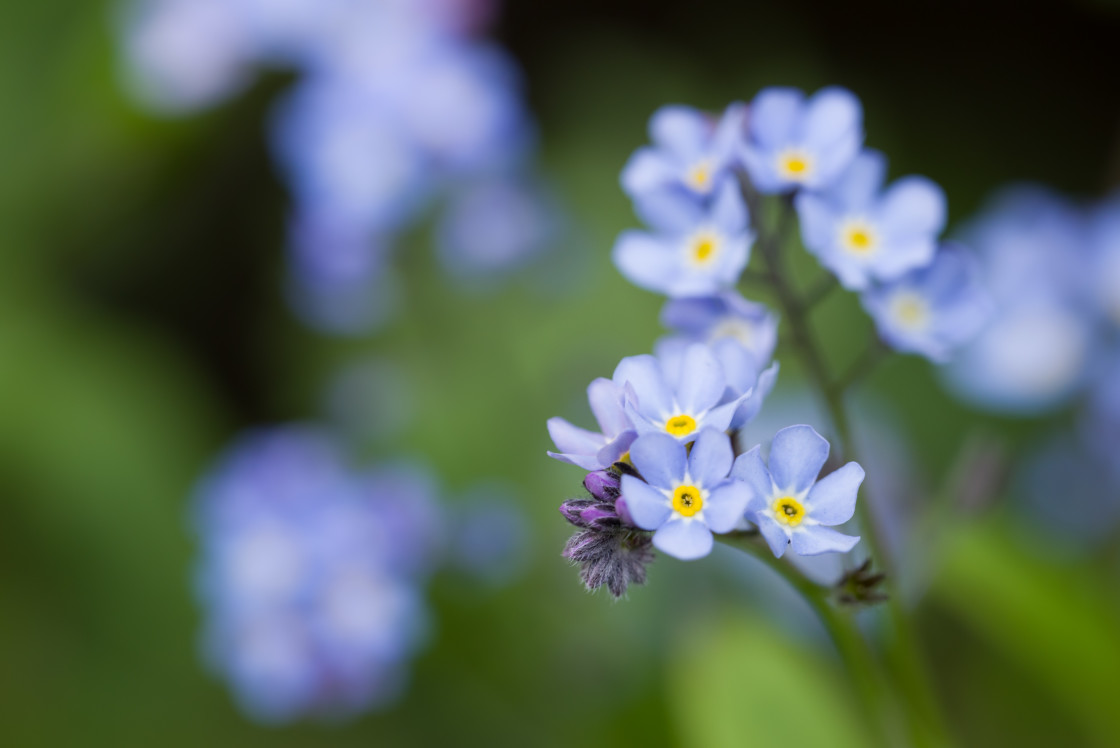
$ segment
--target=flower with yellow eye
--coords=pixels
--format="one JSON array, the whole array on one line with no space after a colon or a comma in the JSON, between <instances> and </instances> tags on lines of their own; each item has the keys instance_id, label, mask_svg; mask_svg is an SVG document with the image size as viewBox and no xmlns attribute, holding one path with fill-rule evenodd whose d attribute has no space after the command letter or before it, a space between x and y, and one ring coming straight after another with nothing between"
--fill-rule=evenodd
<instances>
[{"instance_id":1,"label":"flower with yellow eye","mask_svg":"<svg viewBox=\"0 0 1120 748\"><path fill-rule=\"evenodd\" d=\"M789 88L773 87L762 90L749 105L747 136L742 152L742 159L754 187L763 194L778 193L801 189L822 189L828 187L844 170L855 156L863 142L862 109L857 98L847 90L835 87L822 89L807 99L800 90Z\"/></svg>"},{"instance_id":2,"label":"flower with yellow eye","mask_svg":"<svg viewBox=\"0 0 1120 748\"><path fill-rule=\"evenodd\" d=\"M650 433L666 434L684 444L694 441L704 428L726 431L736 411L752 394L752 388L732 398L725 398L727 386L721 365L709 347L702 344L693 344L687 348L678 360L674 360L672 370L668 370L659 359L647 354L624 358L615 369L613 380L616 385L625 389L624 405L626 414L639 436Z\"/></svg>"},{"instance_id":3,"label":"flower with yellow eye","mask_svg":"<svg viewBox=\"0 0 1120 748\"><path fill-rule=\"evenodd\" d=\"M875 281L883 282L897 279L909 271L928 265L936 252L938 235L945 225L946 210L944 193L936 184L922 177L903 177L884 189L886 158L876 150L864 149L828 190L799 193L795 201L805 247L850 290L863 290Z\"/></svg>"},{"instance_id":4,"label":"flower with yellow eye","mask_svg":"<svg viewBox=\"0 0 1120 748\"><path fill-rule=\"evenodd\" d=\"M946 361L955 350L973 338L987 322L991 313L991 300L980 284L979 271L972 257L958 245L946 244L940 250L930 266L908 274L895 283L874 288L863 294L862 303L875 322L881 339L896 350L920 354L936 362Z\"/></svg>"},{"instance_id":5,"label":"flower with yellow eye","mask_svg":"<svg viewBox=\"0 0 1120 748\"><path fill-rule=\"evenodd\" d=\"M660 550L682 560L691 560L708 555L713 545L713 532L724 533L731 531L743 516L749 496L747 485L728 479L734 456L729 437L720 431L706 428L699 434L689 453L682 443L664 434L650 434L639 437L631 447L632 462L641 477L626 474L622 478L622 496L635 523L643 529L655 531L652 544Z\"/></svg>"},{"instance_id":6,"label":"flower with yellow eye","mask_svg":"<svg viewBox=\"0 0 1120 748\"><path fill-rule=\"evenodd\" d=\"M749 228L747 207L734 180L726 177L715 189L711 200L706 203L685 200L677 196L651 197L647 205L656 207L647 217L655 232L628 231L619 236L613 251L613 260L622 274L635 285L675 298L708 295L734 287L748 262L753 235Z\"/></svg>"},{"instance_id":7,"label":"flower with yellow eye","mask_svg":"<svg viewBox=\"0 0 1120 748\"><path fill-rule=\"evenodd\" d=\"M775 556L781 557L788 546L797 555L816 555L828 552L848 552L860 538L843 534L830 527L849 521L853 515L859 487L864 479L864 471L857 463L851 462L818 481L818 476L826 461L830 450L829 443L810 426L798 425L779 430L772 442L768 464L761 458L761 447L757 446L737 458L730 475L750 488L750 499L746 512L747 518L756 524Z\"/></svg>"}]
</instances>

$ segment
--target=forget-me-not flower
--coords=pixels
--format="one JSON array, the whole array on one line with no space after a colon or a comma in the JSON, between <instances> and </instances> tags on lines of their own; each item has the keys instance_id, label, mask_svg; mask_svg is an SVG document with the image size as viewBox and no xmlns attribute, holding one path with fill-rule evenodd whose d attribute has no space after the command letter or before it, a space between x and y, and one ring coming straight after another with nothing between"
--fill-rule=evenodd
<instances>
[{"instance_id":1,"label":"forget-me-not flower","mask_svg":"<svg viewBox=\"0 0 1120 748\"><path fill-rule=\"evenodd\" d=\"M764 367L772 358L777 342L778 317L764 305L747 300L736 291L730 290L711 296L672 299L663 306L660 318L663 325L680 337L693 342L704 342L716 348L728 341L736 343L754 363L756 368Z\"/></svg>"},{"instance_id":2,"label":"forget-me-not flower","mask_svg":"<svg viewBox=\"0 0 1120 748\"><path fill-rule=\"evenodd\" d=\"M547 453L553 458L593 471L606 469L624 456L637 434L624 408L625 383L599 377L590 384L587 391L590 406L602 432L594 432L575 426L563 418L553 417L547 423L549 433L558 451Z\"/></svg>"},{"instance_id":3,"label":"forget-me-not flower","mask_svg":"<svg viewBox=\"0 0 1120 748\"><path fill-rule=\"evenodd\" d=\"M761 457L761 445L737 457L730 475L750 488L750 498L746 517L755 523L775 555L780 558L788 547L797 555L815 555L828 552L848 552L858 542L859 537L846 535L830 528L848 521L853 515L859 488L865 476L864 469L852 461L818 481L818 476L826 461L830 450L829 443L810 426L799 425L781 429L773 439L767 464Z\"/></svg>"},{"instance_id":4,"label":"forget-me-not flower","mask_svg":"<svg viewBox=\"0 0 1120 748\"><path fill-rule=\"evenodd\" d=\"M801 91L791 88L773 87L762 90L749 105L747 141L742 150L742 159L753 184L758 191L769 194L805 188L818 190L828 188L850 164L863 142L861 102L850 92L838 87L823 88L807 99Z\"/></svg>"},{"instance_id":5,"label":"forget-me-not flower","mask_svg":"<svg viewBox=\"0 0 1120 748\"><path fill-rule=\"evenodd\" d=\"M613 249L613 260L624 276L638 286L673 297L708 295L732 288L747 264L753 235L749 228L748 211L734 180L729 177L716 186L712 202L704 204L666 194L650 198L647 204L657 206L648 217L656 233L634 230L621 234Z\"/></svg>"},{"instance_id":6,"label":"forget-me-not flower","mask_svg":"<svg viewBox=\"0 0 1120 748\"><path fill-rule=\"evenodd\" d=\"M988 320L991 310L991 301L981 285L978 268L972 257L959 245L945 244L929 266L912 272L890 284L872 288L862 296L862 304L874 320L881 338L896 350L920 354L935 362L942 362L948 359L956 349L973 338Z\"/></svg>"},{"instance_id":7,"label":"forget-me-not flower","mask_svg":"<svg viewBox=\"0 0 1120 748\"><path fill-rule=\"evenodd\" d=\"M733 164L744 133L746 109L742 103L732 103L719 118L694 108L680 105L665 106L654 113L649 122L649 136L654 145L641 148L632 155L621 175L622 188L640 206L647 196L666 190L677 191L698 200L707 199Z\"/></svg>"},{"instance_id":8,"label":"forget-me-not flower","mask_svg":"<svg viewBox=\"0 0 1120 748\"><path fill-rule=\"evenodd\" d=\"M710 427L722 432L728 428L736 411L753 393L748 390L729 400L725 399L727 382L720 363L710 348L702 344L691 344L670 371L653 355L642 355L624 358L615 369L613 380L616 385L626 388L624 400L626 414L639 436L648 433L664 433L684 443L694 441L701 430Z\"/></svg>"},{"instance_id":9,"label":"forget-me-not flower","mask_svg":"<svg viewBox=\"0 0 1120 748\"><path fill-rule=\"evenodd\" d=\"M937 236L944 227L946 210L945 195L939 186L924 177L913 176L900 179L883 189L887 159L879 151L863 150L832 186L820 192L804 191L797 195L796 205L805 247L850 290L863 290L873 281L891 281L909 271L928 265L937 250Z\"/></svg>"},{"instance_id":10,"label":"forget-me-not flower","mask_svg":"<svg viewBox=\"0 0 1120 748\"><path fill-rule=\"evenodd\" d=\"M657 549L683 560L690 560L706 556L713 547L713 532L724 533L731 531L742 517L749 499L749 490L745 484L728 479L735 458L729 436L719 431L704 428L688 453L683 443L664 434L650 434L640 437L631 447L631 462L643 478L627 475L622 476L622 496L636 525L647 530L654 530L653 543Z\"/></svg>"}]
</instances>

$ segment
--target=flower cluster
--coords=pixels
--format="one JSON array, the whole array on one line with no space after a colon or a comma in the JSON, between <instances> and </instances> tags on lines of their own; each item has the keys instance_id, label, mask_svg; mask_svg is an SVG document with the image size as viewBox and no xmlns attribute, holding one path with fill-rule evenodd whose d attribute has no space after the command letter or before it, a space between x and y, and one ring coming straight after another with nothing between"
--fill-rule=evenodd
<instances>
[{"instance_id":1,"label":"flower cluster","mask_svg":"<svg viewBox=\"0 0 1120 748\"><path fill-rule=\"evenodd\" d=\"M277 723L307 716L344 716L394 698L403 682L408 661L423 642L426 616L422 587L435 566L443 522L431 480L424 471L403 465L356 473L345 466L337 447L323 432L306 427L289 427L251 433L230 448L199 486L194 518L202 554L196 589L207 612L203 646L212 668L227 680L241 704L254 718Z\"/></svg>"},{"instance_id":2,"label":"flower cluster","mask_svg":"<svg viewBox=\"0 0 1120 748\"><path fill-rule=\"evenodd\" d=\"M363 332L391 312L393 285L387 262L393 244L437 195L448 194L451 208L439 230L441 258L453 273L491 274L520 265L553 242L558 231L555 200L528 174L535 132L523 102L518 70L504 52L479 36L494 8L485 0L137 0L125 22L127 73L137 95L157 110L176 114L213 105L247 85L257 68L290 70L300 74L294 89L276 109L270 142L295 200L289 235L292 303L311 325L330 332Z\"/></svg>"},{"instance_id":3,"label":"flower cluster","mask_svg":"<svg viewBox=\"0 0 1120 748\"><path fill-rule=\"evenodd\" d=\"M586 431L556 417L547 424L557 450L549 455L590 471L608 471L619 478L616 496L567 502L563 514L581 529L565 554L583 564L583 578L590 588L605 584L616 597L631 582L645 579L633 567L645 561L647 551L637 532L647 531L653 547L684 560L709 554L715 533L758 532L778 557L788 549L799 555L849 551L858 539L830 528L851 520L864 471L854 461L818 480L829 452L829 443L809 426L786 427L773 438L767 463L759 446L736 455L735 438L757 413L775 381L778 317L764 306L743 298L736 289L758 243L768 264L764 277L777 278L773 264L782 239L758 221L772 199L784 214L797 213L804 246L844 288L857 292L885 344L941 363L978 332L988 316L989 299L980 284L978 266L965 248L938 240L946 218L945 195L931 180L911 175L886 185L886 157L863 146L862 108L855 96L840 88L826 88L809 97L794 89L770 87L748 104L734 103L717 117L683 106L664 106L649 121L650 145L635 152L622 171L621 183L648 230L622 232L612 251L616 267L634 285L669 296L661 317L671 334L656 342L655 354L623 358L611 378L593 381L587 394L601 431Z\"/></svg>"}]
</instances>

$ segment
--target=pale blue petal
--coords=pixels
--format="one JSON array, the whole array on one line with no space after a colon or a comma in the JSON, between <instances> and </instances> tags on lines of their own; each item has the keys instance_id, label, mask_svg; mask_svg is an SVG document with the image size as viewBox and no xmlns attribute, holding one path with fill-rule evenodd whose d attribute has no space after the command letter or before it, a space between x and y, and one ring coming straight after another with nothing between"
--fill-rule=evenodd
<instances>
[{"instance_id":1,"label":"pale blue petal","mask_svg":"<svg viewBox=\"0 0 1120 748\"><path fill-rule=\"evenodd\" d=\"M751 490L744 482L731 480L711 490L703 510L706 523L713 532L722 533L730 532L743 518L751 497Z\"/></svg>"},{"instance_id":2,"label":"pale blue petal","mask_svg":"<svg viewBox=\"0 0 1120 748\"><path fill-rule=\"evenodd\" d=\"M701 427L707 427L722 431L727 431L738 408L752 395L753 389L748 391L730 401L716 407L707 412L700 421Z\"/></svg>"},{"instance_id":3,"label":"pale blue petal","mask_svg":"<svg viewBox=\"0 0 1120 748\"><path fill-rule=\"evenodd\" d=\"M817 526L802 527L792 533L791 542L793 552L805 556L810 556L830 552L847 553L859 542L860 537L846 535L827 527Z\"/></svg>"},{"instance_id":4,"label":"pale blue petal","mask_svg":"<svg viewBox=\"0 0 1120 748\"><path fill-rule=\"evenodd\" d=\"M656 548L681 560L693 560L709 555L713 546L713 536L708 527L701 520L671 519L659 528L653 537L653 543Z\"/></svg>"},{"instance_id":5,"label":"pale blue petal","mask_svg":"<svg viewBox=\"0 0 1120 748\"><path fill-rule=\"evenodd\" d=\"M829 189L848 167L859 152L863 142L863 134L861 130L852 130L830 146L818 151L816 167L811 179L807 181L807 186L816 189Z\"/></svg>"},{"instance_id":6,"label":"pale blue petal","mask_svg":"<svg viewBox=\"0 0 1120 748\"><path fill-rule=\"evenodd\" d=\"M740 144L746 136L746 130L748 119L748 108L743 102L734 102L726 108L717 125L711 141L710 150L717 163L723 163L734 156Z\"/></svg>"},{"instance_id":7,"label":"pale blue petal","mask_svg":"<svg viewBox=\"0 0 1120 748\"><path fill-rule=\"evenodd\" d=\"M795 135L795 129L803 114L804 96L802 92L794 88L770 87L759 92L749 106L748 123L752 139L765 150L775 150L787 146Z\"/></svg>"},{"instance_id":8,"label":"pale blue petal","mask_svg":"<svg viewBox=\"0 0 1120 748\"><path fill-rule=\"evenodd\" d=\"M672 513L671 500L665 495L636 477L629 475L623 475L621 482L621 494L626 500L626 505L635 524L642 529L653 530L663 525Z\"/></svg>"},{"instance_id":9,"label":"pale blue petal","mask_svg":"<svg viewBox=\"0 0 1120 748\"><path fill-rule=\"evenodd\" d=\"M738 407L733 417L730 427L737 430L749 423L758 415L765 400L773 388L779 373L779 362L774 362L771 366L760 374L756 384L749 395Z\"/></svg>"},{"instance_id":10,"label":"pale blue petal","mask_svg":"<svg viewBox=\"0 0 1120 748\"><path fill-rule=\"evenodd\" d=\"M750 389L756 384L759 373L758 358L755 352L746 348L738 339L727 337L718 339L710 345L719 362L725 375L728 392L735 398Z\"/></svg>"},{"instance_id":11,"label":"pale blue petal","mask_svg":"<svg viewBox=\"0 0 1120 748\"><path fill-rule=\"evenodd\" d=\"M706 211L702 202L692 194L683 189L671 188L664 188L634 196L634 209L639 218L656 232L662 234L683 235L692 231L706 219Z\"/></svg>"},{"instance_id":12,"label":"pale blue petal","mask_svg":"<svg viewBox=\"0 0 1120 748\"><path fill-rule=\"evenodd\" d=\"M749 175L752 185L762 194L772 194L782 192L789 188L791 184L777 173L774 162L774 155L770 151L761 149L748 145L743 148L740 155L744 165Z\"/></svg>"},{"instance_id":13,"label":"pale blue petal","mask_svg":"<svg viewBox=\"0 0 1120 748\"><path fill-rule=\"evenodd\" d=\"M654 235L639 231L626 231L621 234L613 247L612 258L617 268L629 281L645 289L663 293L678 280L680 273L679 253L675 244L669 243Z\"/></svg>"},{"instance_id":14,"label":"pale blue petal","mask_svg":"<svg viewBox=\"0 0 1120 748\"><path fill-rule=\"evenodd\" d=\"M706 411L719 402L726 386L721 366L712 351L705 345L697 343L689 346L684 356L680 380L677 390L677 402L685 413L696 414Z\"/></svg>"},{"instance_id":15,"label":"pale blue petal","mask_svg":"<svg viewBox=\"0 0 1120 748\"><path fill-rule=\"evenodd\" d=\"M623 190L633 198L672 183L678 178L678 166L653 148L645 147L637 150L630 158L622 171L620 179Z\"/></svg>"},{"instance_id":16,"label":"pale blue petal","mask_svg":"<svg viewBox=\"0 0 1120 748\"><path fill-rule=\"evenodd\" d=\"M736 458L730 474L733 479L744 483L751 491L751 508L757 510L767 507L774 491L770 473L761 456L761 446L756 446Z\"/></svg>"},{"instance_id":17,"label":"pale blue petal","mask_svg":"<svg viewBox=\"0 0 1120 748\"><path fill-rule=\"evenodd\" d=\"M630 447L631 462L645 480L652 486L671 490L682 483L686 467L686 447L670 435L663 433L641 435Z\"/></svg>"},{"instance_id":18,"label":"pale blue petal","mask_svg":"<svg viewBox=\"0 0 1120 748\"><path fill-rule=\"evenodd\" d=\"M828 87L817 92L806 102L803 137L803 145L814 151L832 147L854 132L859 132L862 127L862 107L857 97L845 89L837 87Z\"/></svg>"},{"instance_id":19,"label":"pale blue petal","mask_svg":"<svg viewBox=\"0 0 1120 748\"><path fill-rule=\"evenodd\" d=\"M709 116L694 108L681 105L667 105L657 110L651 118L649 124L650 139L657 145L671 151L685 160L698 157L702 154L713 131L714 124Z\"/></svg>"},{"instance_id":20,"label":"pale blue petal","mask_svg":"<svg viewBox=\"0 0 1120 748\"><path fill-rule=\"evenodd\" d=\"M911 176L896 181L885 191L877 212L880 216L880 225L889 236L908 237L917 234L938 234L944 227L946 219L946 200L944 192L940 186L925 177Z\"/></svg>"},{"instance_id":21,"label":"pale blue petal","mask_svg":"<svg viewBox=\"0 0 1120 748\"><path fill-rule=\"evenodd\" d=\"M749 222L748 210L737 181L733 177L729 176L720 182L716 189L714 199L710 211L710 222L727 234L739 234L745 231Z\"/></svg>"},{"instance_id":22,"label":"pale blue petal","mask_svg":"<svg viewBox=\"0 0 1120 748\"><path fill-rule=\"evenodd\" d=\"M590 454L561 453L548 451L547 455L559 461L579 467L590 472L607 468L614 462L606 462L600 459L599 453Z\"/></svg>"},{"instance_id":23,"label":"pale blue petal","mask_svg":"<svg viewBox=\"0 0 1120 748\"><path fill-rule=\"evenodd\" d=\"M937 252L937 242L933 233L902 240L893 240L887 248L876 258L873 266L869 268L880 281L890 281L895 280L912 271L930 265Z\"/></svg>"},{"instance_id":24,"label":"pale blue petal","mask_svg":"<svg viewBox=\"0 0 1120 748\"><path fill-rule=\"evenodd\" d=\"M809 425L798 425L784 428L776 434L772 443L769 458L769 467L775 483L779 489L792 495L800 495L812 486L826 461L829 453L829 443Z\"/></svg>"},{"instance_id":25,"label":"pale blue petal","mask_svg":"<svg viewBox=\"0 0 1120 748\"><path fill-rule=\"evenodd\" d=\"M659 362L650 354L622 358L614 372L612 379L617 384L624 387L628 382L632 390L632 399L637 398L636 409L652 418L666 417L673 405L673 395L666 382Z\"/></svg>"},{"instance_id":26,"label":"pale blue petal","mask_svg":"<svg viewBox=\"0 0 1120 748\"><path fill-rule=\"evenodd\" d=\"M623 395L621 386L609 379L603 378L597 378L588 387L588 398L591 410L595 417L604 435L608 440L612 440L631 427L623 406Z\"/></svg>"},{"instance_id":27,"label":"pale blue petal","mask_svg":"<svg viewBox=\"0 0 1120 748\"><path fill-rule=\"evenodd\" d=\"M652 434L664 434L663 419L656 417L651 417L639 411L635 406L632 400L627 400L624 406L627 416L633 425L635 430L639 435Z\"/></svg>"},{"instance_id":28,"label":"pale blue petal","mask_svg":"<svg viewBox=\"0 0 1120 748\"><path fill-rule=\"evenodd\" d=\"M659 339L654 344L654 354L660 365L665 379L670 388L675 391L679 389L685 358L685 354L692 342L681 336L667 336Z\"/></svg>"},{"instance_id":29,"label":"pale blue petal","mask_svg":"<svg viewBox=\"0 0 1120 748\"><path fill-rule=\"evenodd\" d=\"M770 548L776 557L780 558L789 546L790 538L786 530L768 515L761 513L754 513L753 519Z\"/></svg>"},{"instance_id":30,"label":"pale blue petal","mask_svg":"<svg viewBox=\"0 0 1120 748\"><path fill-rule=\"evenodd\" d=\"M884 183L887 169L887 160L884 154L877 150L865 148L853 159L851 163L838 178L835 184L828 192L829 198L833 200L847 212L862 212L870 206Z\"/></svg>"},{"instance_id":31,"label":"pale blue petal","mask_svg":"<svg viewBox=\"0 0 1120 748\"><path fill-rule=\"evenodd\" d=\"M829 202L819 194L802 192L794 199L799 220L803 242L807 250L819 258L832 247L836 234L839 217Z\"/></svg>"},{"instance_id":32,"label":"pale blue petal","mask_svg":"<svg viewBox=\"0 0 1120 748\"><path fill-rule=\"evenodd\" d=\"M563 453L588 454L594 454L605 445L607 440L603 435L575 426L563 418L555 417L547 420L547 427L550 435L558 450Z\"/></svg>"},{"instance_id":33,"label":"pale blue petal","mask_svg":"<svg viewBox=\"0 0 1120 748\"><path fill-rule=\"evenodd\" d=\"M632 429L623 432L599 451L597 455L598 462L603 468L608 467L621 459L621 458L629 449L632 443L637 437L637 432Z\"/></svg>"},{"instance_id":34,"label":"pale blue petal","mask_svg":"<svg viewBox=\"0 0 1120 748\"><path fill-rule=\"evenodd\" d=\"M823 525L837 525L848 521L853 516L859 489L865 477L864 469L856 462L849 462L816 483L810 491L805 503L805 509L808 517Z\"/></svg>"},{"instance_id":35,"label":"pale blue petal","mask_svg":"<svg viewBox=\"0 0 1120 748\"><path fill-rule=\"evenodd\" d=\"M691 481L703 488L710 488L726 481L735 458L730 438L723 432L712 429L704 429L698 434L688 458L688 470Z\"/></svg>"}]
</instances>

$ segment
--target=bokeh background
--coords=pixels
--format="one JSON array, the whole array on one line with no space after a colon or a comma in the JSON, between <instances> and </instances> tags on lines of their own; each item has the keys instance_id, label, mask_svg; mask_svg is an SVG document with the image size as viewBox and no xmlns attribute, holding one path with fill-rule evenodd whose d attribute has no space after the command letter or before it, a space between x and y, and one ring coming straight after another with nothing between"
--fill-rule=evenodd
<instances>
[{"instance_id":1,"label":"bokeh background","mask_svg":"<svg viewBox=\"0 0 1120 748\"><path fill-rule=\"evenodd\" d=\"M468 287L439 270L423 225L396 256L404 304L394 322L375 334L346 340L319 335L297 322L283 300L284 232L290 201L268 152L262 122L291 77L266 74L242 96L202 114L170 120L145 113L122 88L112 2L5 3L0 16L0 741L7 745L489 745L861 745L862 733L837 663L813 621L761 568L729 551L689 565L662 558L624 603L585 593L559 553L569 531L555 506L579 491L579 470L546 459L545 419L558 414L585 423L584 386L654 341L661 298L626 284L609 262L614 235L636 223L617 178L654 108L673 101L717 110L768 85L847 85L863 99L869 144L890 154L893 174L923 173L946 188L952 225L972 215L991 191L1008 182L1033 179L1075 196L1101 197L1120 181L1119 7L1113 3L770 3L555 0L506 3L493 32L524 69L530 106L540 125L541 161L576 226L570 241L510 282ZM340 724L258 725L239 711L224 685L199 662L201 616L190 591L197 548L186 521L194 484L218 451L247 426L339 418L326 393L341 366L370 360L371 421L390 418L393 428L361 442L369 457L418 456L436 468L450 497L496 475L520 498L528 548L509 584L499 587L439 574L429 588L435 626L399 702ZM1120 533L1088 541L1004 489L991 496L941 479L961 473L962 445L980 443L1013 460L1065 419L1003 419L971 411L944 392L930 364L896 355L867 382L863 395L905 445L900 492L942 518L935 540L908 548L923 571L911 594L937 689L961 745L1117 745L1120 717L1111 705L1120 683ZM853 298L838 292L816 318L836 362L853 358L872 330ZM783 357L778 403L803 399L796 363Z\"/></svg>"}]
</instances>

